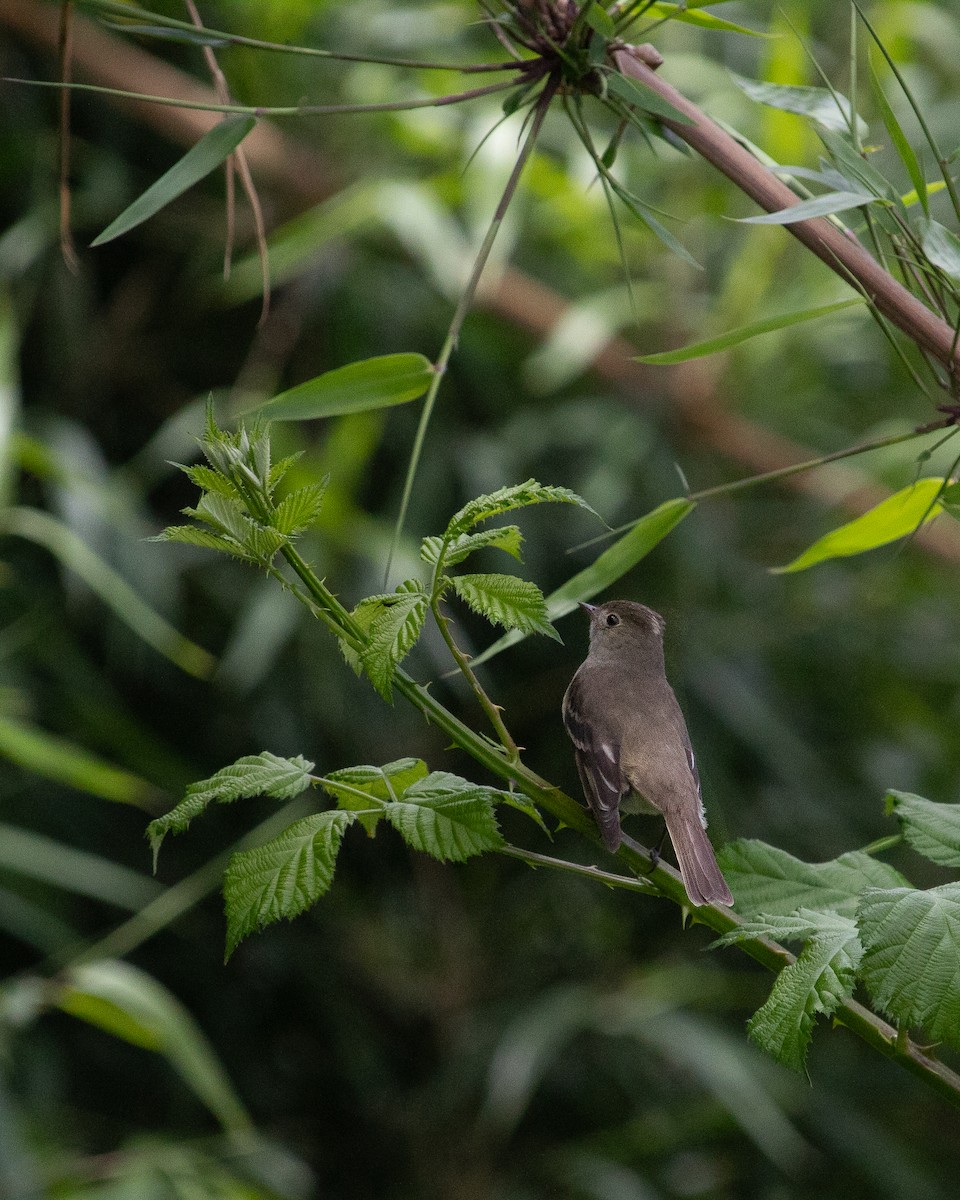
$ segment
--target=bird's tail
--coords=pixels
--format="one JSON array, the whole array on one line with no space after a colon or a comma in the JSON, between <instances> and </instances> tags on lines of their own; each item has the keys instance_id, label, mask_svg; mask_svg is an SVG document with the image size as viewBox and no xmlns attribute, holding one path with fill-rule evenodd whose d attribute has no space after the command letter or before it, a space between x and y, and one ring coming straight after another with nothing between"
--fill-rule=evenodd
<instances>
[{"instance_id":1,"label":"bird's tail","mask_svg":"<svg viewBox=\"0 0 960 1200\"><path fill-rule=\"evenodd\" d=\"M731 907L735 901L719 868L712 846L696 814L671 814L665 817L668 832L675 850L682 879L691 903L696 906L711 903Z\"/></svg>"}]
</instances>

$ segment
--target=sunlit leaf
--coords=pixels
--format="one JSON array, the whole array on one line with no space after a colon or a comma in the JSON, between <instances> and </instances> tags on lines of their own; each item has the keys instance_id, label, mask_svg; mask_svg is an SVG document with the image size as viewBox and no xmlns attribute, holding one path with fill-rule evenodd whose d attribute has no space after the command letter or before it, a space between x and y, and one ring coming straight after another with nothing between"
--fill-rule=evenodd
<instances>
[{"instance_id":1,"label":"sunlit leaf","mask_svg":"<svg viewBox=\"0 0 960 1200\"><path fill-rule=\"evenodd\" d=\"M173 166L127 208L90 244L96 248L126 233L151 217L217 167L234 151L256 124L255 118L244 115L233 115L224 118L206 134Z\"/></svg>"},{"instance_id":2,"label":"sunlit leaf","mask_svg":"<svg viewBox=\"0 0 960 1200\"><path fill-rule=\"evenodd\" d=\"M371 358L334 369L276 396L257 411L270 421L309 420L399 405L415 400L427 391L434 376L434 367L424 355L415 353L398 353Z\"/></svg>"},{"instance_id":3,"label":"sunlit leaf","mask_svg":"<svg viewBox=\"0 0 960 1200\"><path fill-rule=\"evenodd\" d=\"M657 0L645 11L647 16L680 21L715 31L727 31L755 37L770 38L778 35L752 29L721 18L690 5L661 2Z\"/></svg>"},{"instance_id":4,"label":"sunlit leaf","mask_svg":"<svg viewBox=\"0 0 960 1200\"><path fill-rule=\"evenodd\" d=\"M386 802L398 800L410 786L428 775L428 768L422 759L404 758L379 767L364 765L340 769L327 774L321 781L324 790L336 799L339 807L347 811L355 812L366 831L372 835L383 814L382 808ZM382 811L370 813L371 808Z\"/></svg>"},{"instance_id":5,"label":"sunlit leaf","mask_svg":"<svg viewBox=\"0 0 960 1200\"><path fill-rule=\"evenodd\" d=\"M858 297L838 302L774 316L737 328L717 337L698 342L676 350L636 357L636 361L654 365L667 365L686 361L729 349L759 335L812 320L865 303L863 298Z\"/></svg>"},{"instance_id":6,"label":"sunlit leaf","mask_svg":"<svg viewBox=\"0 0 960 1200\"><path fill-rule=\"evenodd\" d=\"M940 514L944 509L937 498L946 481L929 476L895 493L864 514L825 535L785 567L771 569L774 574L800 571L830 559L855 555L882 546L911 534Z\"/></svg>"},{"instance_id":7,"label":"sunlit leaf","mask_svg":"<svg viewBox=\"0 0 960 1200\"><path fill-rule=\"evenodd\" d=\"M429 598L417 580L409 580L399 586L396 592L365 599L358 607L357 612L368 633L368 640L360 652L362 666L376 689L387 700L391 699L393 671L418 640L429 605Z\"/></svg>"}]
</instances>

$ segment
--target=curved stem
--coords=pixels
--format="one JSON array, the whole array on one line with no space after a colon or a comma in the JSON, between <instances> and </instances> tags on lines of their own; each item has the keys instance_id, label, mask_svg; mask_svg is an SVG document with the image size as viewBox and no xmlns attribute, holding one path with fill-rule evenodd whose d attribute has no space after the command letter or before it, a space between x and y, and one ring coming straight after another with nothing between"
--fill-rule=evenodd
<instances>
[{"instance_id":1,"label":"curved stem","mask_svg":"<svg viewBox=\"0 0 960 1200\"><path fill-rule=\"evenodd\" d=\"M954 373L960 372L952 326L935 314L878 264L849 231L840 229L824 218L792 222L784 227L847 282L853 280L882 314ZM690 124L661 117L663 124L702 155L768 212L782 211L799 203L797 196L749 152L676 89L658 77L632 46L623 46L613 51L613 63L622 73L646 87L678 109Z\"/></svg>"}]
</instances>

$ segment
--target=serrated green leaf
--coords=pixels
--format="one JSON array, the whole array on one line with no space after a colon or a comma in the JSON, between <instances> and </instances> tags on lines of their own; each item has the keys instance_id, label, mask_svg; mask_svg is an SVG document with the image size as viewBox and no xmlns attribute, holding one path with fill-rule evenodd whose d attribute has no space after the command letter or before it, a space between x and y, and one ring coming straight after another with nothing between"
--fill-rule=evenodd
<instances>
[{"instance_id":1,"label":"serrated green leaf","mask_svg":"<svg viewBox=\"0 0 960 1200\"><path fill-rule=\"evenodd\" d=\"M190 784L186 790L184 800L169 812L149 824L146 831L154 853L154 861L164 838L169 833L177 834L185 831L193 819L212 803L227 803L264 794L277 799L292 799L308 787L314 764L301 757L282 758L267 751L256 755L245 756L206 779Z\"/></svg>"},{"instance_id":2,"label":"serrated green leaf","mask_svg":"<svg viewBox=\"0 0 960 1200\"><path fill-rule=\"evenodd\" d=\"M905 840L917 852L933 862L950 867L960 867L960 803L935 803L920 796L892 789L886 796L887 811L895 814L899 820Z\"/></svg>"},{"instance_id":3,"label":"serrated green leaf","mask_svg":"<svg viewBox=\"0 0 960 1200\"><path fill-rule=\"evenodd\" d=\"M424 355L416 353L400 353L371 358L332 370L274 397L258 410L260 415L272 421L317 419L398 405L417 399L427 391L435 374L433 366Z\"/></svg>"},{"instance_id":4,"label":"serrated green leaf","mask_svg":"<svg viewBox=\"0 0 960 1200\"><path fill-rule=\"evenodd\" d=\"M508 511L541 503L568 503L576 505L596 515L595 510L580 496L566 488L541 484L532 478L521 484L503 487L492 493L475 498L462 507L451 519L444 534L445 539L451 541L459 535L466 533L477 524Z\"/></svg>"},{"instance_id":5,"label":"serrated green leaf","mask_svg":"<svg viewBox=\"0 0 960 1200\"><path fill-rule=\"evenodd\" d=\"M471 856L499 848L503 843L494 812L494 798L501 794L446 772L433 772L407 789L400 801L386 804L385 816L410 846L442 861L462 861Z\"/></svg>"},{"instance_id":6,"label":"serrated green leaf","mask_svg":"<svg viewBox=\"0 0 960 1200\"><path fill-rule=\"evenodd\" d=\"M264 565L268 564L287 540L282 534L271 528L267 528L252 524L246 543L252 557L258 562Z\"/></svg>"},{"instance_id":7,"label":"serrated green leaf","mask_svg":"<svg viewBox=\"0 0 960 1200\"><path fill-rule=\"evenodd\" d=\"M944 509L937 498L946 481L935 477L926 477L888 497L866 513L823 536L789 564L778 568L770 568L773 574L790 573L806 569L829 559L856 555L874 549L911 534L941 513Z\"/></svg>"},{"instance_id":8,"label":"serrated green leaf","mask_svg":"<svg viewBox=\"0 0 960 1200\"><path fill-rule=\"evenodd\" d=\"M226 497L237 498L237 490L234 484L227 478L209 466L202 464L188 465L176 464L188 477L195 485L205 491L216 492Z\"/></svg>"},{"instance_id":9,"label":"serrated green leaf","mask_svg":"<svg viewBox=\"0 0 960 1200\"><path fill-rule=\"evenodd\" d=\"M358 811L390 801L398 800L409 786L428 775L427 765L421 759L405 758L381 766L355 766L328 773L321 782L325 791L337 800L338 806L347 811L358 812L358 818L368 834L372 836L382 815Z\"/></svg>"},{"instance_id":10,"label":"serrated green leaf","mask_svg":"<svg viewBox=\"0 0 960 1200\"><path fill-rule=\"evenodd\" d=\"M206 134L172 167L130 205L90 244L94 247L100 246L128 232L151 217L217 167L233 152L256 124L255 118L247 115L231 115L224 118Z\"/></svg>"},{"instance_id":11,"label":"serrated green leaf","mask_svg":"<svg viewBox=\"0 0 960 1200\"><path fill-rule=\"evenodd\" d=\"M303 457L304 451L298 451L271 465L268 477L268 489L272 494L273 491L292 466Z\"/></svg>"},{"instance_id":12,"label":"serrated green leaf","mask_svg":"<svg viewBox=\"0 0 960 1200\"><path fill-rule=\"evenodd\" d=\"M191 545L227 554L245 561L251 560L249 554L236 542L232 539L197 526L171 526L151 540Z\"/></svg>"},{"instance_id":13,"label":"serrated green leaf","mask_svg":"<svg viewBox=\"0 0 960 1200\"><path fill-rule=\"evenodd\" d=\"M328 481L324 480L300 488L285 497L276 507L271 518L271 524L281 533L287 536L293 536L314 523L322 509Z\"/></svg>"},{"instance_id":14,"label":"serrated green leaf","mask_svg":"<svg viewBox=\"0 0 960 1200\"><path fill-rule=\"evenodd\" d=\"M525 633L543 633L557 641L561 640L549 621L542 591L533 583L513 576L498 574L469 574L452 577L451 582L456 593L471 608L486 619L507 629L515 629Z\"/></svg>"},{"instance_id":15,"label":"serrated green leaf","mask_svg":"<svg viewBox=\"0 0 960 1200\"><path fill-rule=\"evenodd\" d=\"M228 535L242 546L246 546L247 538L254 525L246 514L240 501L217 492L206 492L200 499L196 507L182 509L183 513L209 525L219 532Z\"/></svg>"},{"instance_id":16,"label":"serrated green leaf","mask_svg":"<svg viewBox=\"0 0 960 1200\"><path fill-rule=\"evenodd\" d=\"M849 133L852 114L852 108L847 98L826 88L782 85L749 79L733 73L733 80L746 94L759 103L809 118L825 129L843 133ZM863 140L869 136L869 127L863 119L855 116L859 135Z\"/></svg>"},{"instance_id":17,"label":"serrated green leaf","mask_svg":"<svg viewBox=\"0 0 960 1200\"><path fill-rule=\"evenodd\" d=\"M848 308L865 304L866 300L860 296L834 303L791 312L772 317L737 328L717 337L705 340L674 350L636 357L635 361L653 365L667 365L687 361L729 349L760 335L822 317Z\"/></svg>"},{"instance_id":18,"label":"serrated green leaf","mask_svg":"<svg viewBox=\"0 0 960 1200\"><path fill-rule=\"evenodd\" d=\"M829 1016L852 994L862 953L856 924L853 918L802 908L794 915L771 918L762 917L749 921L720 940L722 945L757 937L769 937L779 941L805 940L805 946L796 960L779 973L767 1000L748 1023L749 1035L757 1044L785 1065L802 1073L817 1015Z\"/></svg>"},{"instance_id":19,"label":"serrated green leaf","mask_svg":"<svg viewBox=\"0 0 960 1200\"><path fill-rule=\"evenodd\" d=\"M640 519L618 539L597 557L591 565L575 575L546 598L547 617L553 622L575 610L580 602L589 600L621 578L649 553L696 505L683 497L665 502ZM505 649L520 642L526 635L519 631L510 631L472 660L474 666L488 660Z\"/></svg>"},{"instance_id":20,"label":"serrated green leaf","mask_svg":"<svg viewBox=\"0 0 960 1200\"><path fill-rule=\"evenodd\" d=\"M784 225L834 214L873 203L884 203L883 199L864 192L844 192L828 193L775 212L762 214L744 218L733 218L740 223L765 224L777 224Z\"/></svg>"},{"instance_id":21,"label":"serrated green leaf","mask_svg":"<svg viewBox=\"0 0 960 1200\"><path fill-rule=\"evenodd\" d=\"M502 550L520 561L523 536L518 526L511 525L487 530L472 534L461 534L448 542L442 537L428 537L423 540L421 547L421 558L430 565L437 566L442 558L443 567L455 565L461 562L473 552L488 547Z\"/></svg>"},{"instance_id":22,"label":"serrated green leaf","mask_svg":"<svg viewBox=\"0 0 960 1200\"><path fill-rule=\"evenodd\" d=\"M906 1027L922 1026L931 1038L960 1047L960 884L953 883L923 891L908 888L868 889L862 897L857 915L864 952L861 975L874 1003L897 1023Z\"/></svg>"},{"instance_id":23,"label":"serrated green leaf","mask_svg":"<svg viewBox=\"0 0 960 1200\"><path fill-rule=\"evenodd\" d=\"M955 282L960 283L960 237L935 220L924 221L921 232L921 242L923 250L929 260Z\"/></svg>"},{"instance_id":24,"label":"serrated green leaf","mask_svg":"<svg viewBox=\"0 0 960 1200\"><path fill-rule=\"evenodd\" d=\"M244 936L282 919L291 919L304 911L325 893L332 884L337 857L343 833L355 818L344 810L330 810L301 819L271 841L252 850L235 852L225 872L224 893L227 921L226 958L230 956Z\"/></svg>"},{"instance_id":25,"label":"serrated green leaf","mask_svg":"<svg viewBox=\"0 0 960 1200\"><path fill-rule=\"evenodd\" d=\"M409 580L394 593L370 598L359 605L357 610L366 609L371 615L368 626L368 641L359 654L363 668L378 692L387 700L391 699L393 671L419 639L430 601L418 581Z\"/></svg>"},{"instance_id":26,"label":"serrated green leaf","mask_svg":"<svg viewBox=\"0 0 960 1200\"><path fill-rule=\"evenodd\" d=\"M897 887L907 882L894 868L859 851L850 852L823 863L806 863L775 847L755 839L740 839L724 846L717 855L721 869L736 899L737 912L747 917L757 914L789 915L802 907L821 911L830 910L850 916L854 912L860 894L866 887Z\"/></svg>"},{"instance_id":27,"label":"serrated green leaf","mask_svg":"<svg viewBox=\"0 0 960 1200\"><path fill-rule=\"evenodd\" d=\"M611 72L606 77L607 91L627 103L659 118L666 118L676 123L686 125L694 123L691 119L657 93L637 81L615 72Z\"/></svg>"}]
</instances>

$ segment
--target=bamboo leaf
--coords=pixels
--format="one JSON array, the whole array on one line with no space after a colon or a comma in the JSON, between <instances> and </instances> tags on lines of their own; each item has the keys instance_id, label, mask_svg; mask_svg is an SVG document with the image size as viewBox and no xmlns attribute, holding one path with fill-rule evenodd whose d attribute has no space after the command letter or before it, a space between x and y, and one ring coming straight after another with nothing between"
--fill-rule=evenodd
<instances>
[{"instance_id":1,"label":"bamboo leaf","mask_svg":"<svg viewBox=\"0 0 960 1200\"><path fill-rule=\"evenodd\" d=\"M960 283L960 237L935 220L930 219L924 222L921 234L921 244L928 259L956 283Z\"/></svg>"},{"instance_id":2,"label":"bamboo leaf","mask_svg":"<svg viewBox=\"0 0 960 1200\"><path fill-rule=\"evenodd\" d=\"M737 328L717 337L701 341L676 350L636 357L635 361L655 365L667 365L687 361L729 349L759 335L812 320L866 303L862 296L834 303L778 315Z\"/></svg>"},{"instance_id":3,"label":"bamboo leaf","mask_svg":"<svg viewBox=\"0 0 960 1200\"><path fill-rule=\"evenodd\" d=\"M794 560L785 566L771 569L773 574L790 573L803 570L830 559L855 555L874 549L911 534L941 513L944 509L938 498L945 482L942 478L926 477L888 497L866 513L823 536Z\"/></svg>"},{"instance_id":4,"label":"bamboo leaf","mask_svg":"<svg viewBox=\"0 0 960 1200\"><path fill-rule=\"evenodd\" d=\"M667 3L656 1L645 11L647 16L661 18L665 20L675 20L711 30L733 32L758 38L772 38L780 35L752 29L718 17L711 13L702 11L692 5Z\"/></svg>"},{"instance_id":5,"label":"bamboo leaf","mask_svg":"<svg viewBox=\"0 0 960 1200\"><path fill-rule=\"evenodd\" d=\"M886 97L875 69L871 60L870 69L872 89L885 127L897 152L907 171L925 214L929 216L928 192L925 177L919 161Z\"/></svg>"},{"instance_id":6,"label":"bamboo leaf","mask_svg":"<svg viewBox=\"0 0 960 1200\"><path fill-rule=\"evenodd\" d=\"M434 376L434 367L425 356L415 353L399 353L366 359L334 369L278 395L258 409L258 414L271 421L310 420L399 405L415 400L427 391Z\"/></svg>"},{"instance_id":7,"label":"bamboo leaf","mask_svg":"<svg viewBox=\"0 0 960 1200\"><path fill-rule=\"evenodd\" d=\"M857 122L858 135L863 139L869 137L869 128L866 122L854 113L848 99L844 96L825 88L783 85L753 80L733 73L733 78L738 87L754 100L768 106L809 118L824 128L841 133L848 133L853 119Z\"/></svg>"},{"instance_id":8,"label":"bamboo leaf","mask_svg":"<svg viewBox=\"0 0 960 1200\"><path fill-rule=\"evenodd\" d=\"M234 115L225 118L206 134L172 167L129 206L90 244L94 247L100 246L128 232L151 217L217 167L233 152L256 124L254 116Z\"/></svg>"},{"instance_id":9,"label":"bamboo leaf","mask_svg":"<svg viewBox=\"0 0 960 1200\"><path fill-rule=\"evenodd\" d=\"M666 118L678 124L693 124L692 120L662 97L641 83L616 72L611 72L606 78L608 91L627 103L657 117Z\"/></svg>"},{"instance_id":10,"label":"bamboo leaf","mask_svg":"<svg viewBox=\"0 0 960 1200\"><path fill-rule=\"evenodd\" d=\"M844 191L827 193L809 200L804 200L793 206L771 213L766 213L744 218L734 218L740 223L765 224L778 224L783 225L835 214L840 212L874 203L887 203L883 199L865 192L848 192Z\"/></svg>"}]
</instances>

